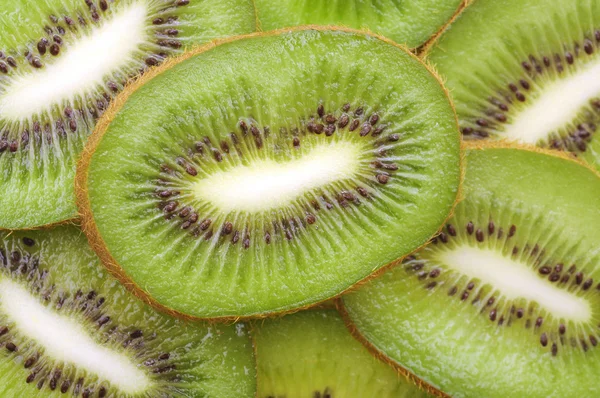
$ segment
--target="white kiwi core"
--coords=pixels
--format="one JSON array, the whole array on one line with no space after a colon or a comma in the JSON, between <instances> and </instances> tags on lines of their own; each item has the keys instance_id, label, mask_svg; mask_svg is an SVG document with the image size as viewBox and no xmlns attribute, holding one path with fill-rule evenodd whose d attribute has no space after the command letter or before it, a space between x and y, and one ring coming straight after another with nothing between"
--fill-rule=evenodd
<instances>
[{"instance_id":1,"label":"white kiwi core","mask_svg":"<svg viewBox=\"0 0 600 398\"><path fill-rule=\"evenodd\" d=\"M321 144L314 147L302 157L280 163L272 160L257 160L249 165L239 165L227 170L215 172L195 182L193 188L193 192L198 199L208 201L225 212L238 211L255 212L280 207L288 204L309 190L318 188L334 182L353 177L358 170L361 147L357 144L341 141L325 144Z\"/></svg>"},{"instance_id":2,"label":"white kiwi core","mask_svg":"<svg viewBox=\"0 0 600 398\"><path fill-rule=\"evenodd\" d=\"M526 264L506 257L496 251L468 246L459 246L439 254L442 263L467 276L481 280L483 284L488 284L494 287L502 295L508 299L524 299L535 302L554 316L561 319L584 322L590 321L592 314L589 302L582 298L578 297L567 291L556 287L546 279L542 278Z\"/></svg>"},{"instance_id":3,"label":"white kiwi core","mask_svg":"<svg viewBox=\"0 0 600 398\"><path fill-rule=\"evenodd\" d=\"M124 353L118 353L94 341L86 331L77 323L68 317L57 313L43 305L24 288L17 283L3 278L0 282L0 306L8 318L13 321L20 334L40 344L44 349L46 355L60 361L72 364L93 374L117 387L122 391L129 394L141 393L151 387L152 382L149 376L129 359Z\"/></svg>"},{"instance_id":4,"label":"white kiwi core","mask_svg":"<svg viewBox=\"0 0 600 398\"><path fill-rule=\"evenodd\" d=\"M76 98L83 97L85 93L92 92L100 85L104 85L104 77L128 64L141 44L147 41L145 32L148 10L144 4L134 3L118 11L115 15L69 46L65 46L63 52L40 70L32 69L26 74L16 76L10 82L0 98L0 117L15 121L26 120L35 115L48 111L53 105L74 102Z\"/></svg>"},{"instance_id":5,"label":"white kiwi core","mask_svg":"<svg viewBox=\"0 0 600 398\"><path fill-rule=\"evenodd\" d=\"M542 92L538 98L532 99L532 103L521 112L514 115L511 123L505 127L505 138L526 143L535 144L544 139L548 138L549 133L558 131L563 128L567 127L582 109L589 105L590 101L600 96L600 59L585 65L567 77L545 84Z\"/></svg>"}]
</instances>

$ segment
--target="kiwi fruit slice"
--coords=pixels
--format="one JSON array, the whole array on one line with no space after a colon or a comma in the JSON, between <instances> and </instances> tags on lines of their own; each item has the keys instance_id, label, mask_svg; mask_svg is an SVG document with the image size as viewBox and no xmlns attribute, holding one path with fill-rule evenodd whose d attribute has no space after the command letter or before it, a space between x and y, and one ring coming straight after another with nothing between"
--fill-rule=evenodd
<instances>
[{"instance_id":1,"label":"kiwi fruit slice","mask_svg":"<svg viewBox=\"0 0 600 398\"><path fill-rule=\"evenodd\" d=\"M437 32L461 7L465 0L333 0L329 1L317 0L285 0L281 1L263 0L254 0L260 25L263 30L270 30L280 28L310 24L329 25L341 25L359 29L365 29L385 36L399 43L404 44L411 48L419 47Z\"/></svg>"},{"instance_id":2,"label":"kiwi fruit slice","mask_svg":"<svg viewBox=\"0 0 600 398\"><path fill-rule=\"evenodd\" d=\"M0 396L5 397L71 397L253 397L256 389L255 368L252 344L245 325L223 326L185 323L158 313L132 296L115 280L110 278L89 246L80 230L72 226L60 226L50 230L1 233L0 242L0 376Z\"/></svg>"},{"instance_id":3,"label":"kiwi fruit slice","mask_svg":"<svg viewBox=\"0 0 600 398\"><path fill-rule=\"evenodd\" d=\"M343 305L358 334L373 348L426 382L455 397L583 397L599 396L600 388L595 376L600 370L600 252L598 199L600 195L600 175L577 161L552 153L491 145L468 149L466 177L464 187L465 199L456 207L454 215L432 243L404 260L402 264L342 298Z\"/></svg>"},{"instance_id":4,"label":"kiwi fruit slice","mask_svg":"<svg viewBox=\"0 0 600 398\"><path fill-rule=\"evenodd\" d=\"M600 140L596 131L600 123L600 84L597 76L600 70L600 2L564 0L551 1L539 0L477 0L466 9L440 38L427 55L427 59L434 64L444 77L455 102L462 131L466 139L506 139L571 152L598 168L600 167Z\"/></svg>"},{"instance_id":5,"label":"kiwi fruit slice","mask_svg":"<svg viewBox=\"0 0 600 398\"><path fill-rule=\"evenodd\" d=\"M422 398L433 396L421 390L394 369L377 359L348 332L337 310L328 310L310 310L264 321L257 321L252 330L258 365L258 391L257 398L339 398L350 397L373 398Z\"/></svg>"},{"instance_id":6,"label":"kiwi fruit slice","mask_svg":"<svg viewBox=\"0 0 600 398\"><path fill-rule=\"evenodd\" d=\"M0 206L3 210L0 227L4 229L29 228L63 221L77 216L73 184L76 160L97 119L106 109L110 100L120 91L128 80L168 57L181 53L183 49L224 36L252 32L255 28L255 14L250 0L45 0L41 1L3 0L0 9L0 125Z\"/></svg>"},{"instance_id":7,"label":"kiwi fruit slice","mask_svg":"<svg viewBox=\"0 0 600 398\"><path fill-rule=\"evenodd\" d=\"M204 318L236 318L289 310L327 300L425 243L443 224L455 202L460 181L460 135L449 99L436 77L413 55L389 41L351 30L322 28L301 28L235 38L196 50L145 76L118 99L99 124L78 167L78 198L85 232L108 268L141 296L173 314Z\"/></svg>"}]
</instances>

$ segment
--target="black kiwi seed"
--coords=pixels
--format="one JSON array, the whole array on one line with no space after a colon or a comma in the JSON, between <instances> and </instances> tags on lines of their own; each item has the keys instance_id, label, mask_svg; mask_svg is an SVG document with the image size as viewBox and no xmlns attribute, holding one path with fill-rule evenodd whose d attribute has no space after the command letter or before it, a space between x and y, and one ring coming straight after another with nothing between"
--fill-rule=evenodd
<instances>
[{"instance_id":1,"label":"black kiwi seed","mask_svg":"<svg viewBox=\"0 0 600 398\"><path fill-rule=\"evenodd\" d=\"M550 274L551 270L549 267L545 266L539 269L539 273L543 275L547 275Z\"/></svg>"},{"instance_id":2,"label":"black kiwi seed","mask_svg":"<svg viewBox=\"0 0 600 398\"><path fill-rule=\"evenodd\" d=\"M53 56L57 56L60 52L60 48L59 45L55 44L52 44L50 47L50 52Z\"/></svg>"},{"instance_id":3,"label":"black kiwi seed","mask_svg":"<svg viewBox=\"0 0 600 398\"><path fill-rule=\"evenodd\" d=\"M476 232L476 238L478 242L483 242L484 240L484 235L482 230L481 229L477 229Z\"/></svg>"},{"instance_id":4,"label":"black kiwi seed","mask_svg":"<svg viewBox=\"0 0 600 398\"><path fill-rule=\"evenodd\" d=\"M340 118L338 123L338 127L341 128L345 128L349 123L349 118L347 114L343 114Z\"/></svg>"},{"instance_id":5,"label":"black kiwi seed","mask_svg":"<svg viewBox=\"0 0 600 398\"><path fill-rule=\"evenodd\" d=\"M466 229L468 234L471 235L473 234L474 230L474 225L470 220L467 224Z\"/></svg>"},{"instance_id":6,"label":"black kiwi seed","mask_svg":"<svg viewBox=\"0 0 600 398\"><path fill-rule=\"evenodd\" d=\"M32 239L28 237L25 237L21 240L23 240L23 242L26 246L30 246L30 247L35 245L35 241Z\"/></svg>"}]
</instances>

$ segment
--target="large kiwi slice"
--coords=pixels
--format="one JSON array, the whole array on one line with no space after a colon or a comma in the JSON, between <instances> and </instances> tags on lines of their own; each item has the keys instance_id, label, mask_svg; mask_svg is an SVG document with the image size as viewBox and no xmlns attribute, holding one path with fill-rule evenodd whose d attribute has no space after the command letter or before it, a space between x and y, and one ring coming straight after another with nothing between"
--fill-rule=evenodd
<instances>
[{"instance_id":1,"label":"large kiwi slice","mask_svg":"<svg viewBox=\"0 0 600 398\"><path fill-rule=\"evenodd\" d=\"M286 27L310 24L331 25L343 25L358 29L366 29L383 35L397 42L415 48L426 42L460 9L465 0L333 0L329 1L317 0L285 0L281 1L263 0L254 0L262 29L269 30Z\"/></svg>"},{"instance_id":2,"label":"large kiwi slice","mask_svg":"<svg viewBox=\"0 0 600 398\"><path fill-rule=\"evenodd\" d=\"M600 175L571 159L515 148L492 148L468 150L465 189L466 199L458 205L452 218L433 242L392 270L343 298L343 303L358 332L371 346L420 378L454 397L591 397L600 395L600 385L596 380L600 367L600 239L599 224Z\"/></svg>"},{"instance_id":3,"label":"large kiwi slice","mask_svg":"<svg viewBox=\"0 0 600 398\"><path fill-rule=\"evenodd\" d=\"M116 102L102 120L78 169L79 201L87 235L109 268L144 296L150 295L156 304L195 317L249 316L306 306L335 296L381 267L400 258L426 242L444 222L455 201L460 179L459 134L451 105L438 80L415 56L384 40L354 31L303 28L239 38L192 52L141 80Z\"/></svg>"},{"instance_id":4,"label":"large kiwi slice","mask_svg":"<svg viewBox=\"0 0 600 398\"><path fill-rule=\"evenodd\" d=\"M3 0L0 9L0 164L0 206L3 210L0 228L28 228L61 221L74 217L76 212L73 184L76 159L97 119L128 80L151 66L161 63L165 58L182 52L185 47L207 42L217 37L252 32L256 24L251 0Z\"/></svg>"},{"instance_id":5,"label":"large kiwi slice","mask_svg":"<svg viewBox=\"0 0 600 398\"><path fill-rule=\"evenodd\" d=\"M61 226L51 230L5 233L0 235L0 379L0 396L5 397L211 397L253 397L255 392L255 367L252 345L244 324L229 326L184 323L160 314L131 296L116 280L108 277L80 230L70 226Z\"/></svg>"},{"instance_id":6,"label":"large kiwi slice","mask_svg":"<svg viewBox=\"0 0 600 398\"><path fill-rule=\"evenodd\" d=\"M600 81L597 77L600 72L600 2L593 0L578 1L570 0L477 0L464 11L439 40L427 57L445 78L455 101L462 131L466 139L501 138L572 152L599 168L600 164L600 140L596 131L600 123Z\"/></svg>"},{"instance_id":7,"label":"large kiwi slice","mask_svg":"<svg viewBox=\"0 0 600 398\"><path fill-rule=\"evenodd\" d=\"M419 398L431 396L409 381L395 370L370 354L367 349L351 336L336 310L310 310L264 321L257 321L252 333L255 345L258 367L258 391L257 398L343 398L350 397L373 398Z\"/></svg>"}]
</instances>

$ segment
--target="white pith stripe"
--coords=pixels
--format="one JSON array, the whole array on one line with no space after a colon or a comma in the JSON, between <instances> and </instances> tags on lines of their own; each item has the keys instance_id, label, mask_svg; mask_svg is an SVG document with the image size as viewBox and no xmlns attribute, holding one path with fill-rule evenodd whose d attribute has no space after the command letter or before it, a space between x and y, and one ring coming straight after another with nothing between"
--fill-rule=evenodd
<instances>
[{"instance_id":1,"label":"white pith stripe","mask_svg":"<svg viewBox=\"0 0 600 398\"><path fill-rule=\"evenodd\" d=\"M600 57L593 62L585 66L575 74L564 79L558 80L544 87L542 95L534 101L521 112L515 115L512 123L507 125L505 132L507 138L521 142L535 144L541 139L547 138L549 133L554 132L568 125L576 116L581 109L588 105L589 101L600 96Z\"/></svg>"},{"instance_id":2,"label":"white pith stripe","mask_svg":"<svg viewBox=\"0 0 600 398\"><path fill-rule=\"evenodd\" d=\"M151 381L147 374L131 362L125 354L115 352L95 342L80 325L67 317L59 314L44 306L19 284L8 279L2 279L0 283L0 304L7 317L14 322L19 333L36 342L45 348L45 354L59 361L73 364L79 368L84 369L115 386L125 392L131 394L141 392L150 387Z\"/></svg>"},{"instance_id":3,"label":"white pith stripe","mask_svg":"<svg viewBox=\"0 0 600 398\"><path fill-rule=\"evenodd\" d=\"M68 47L52 62L47 63L44 68L19 76L12 80L0 96L0 118L16 121L24 120L49 110L52 105L74 100L98 86L104 84L103 77L127 64L135 50L145 41L145 21L148 11L144 4L133 4L121 10L112 18L99 27L95 27L90 33Z\"/></svg>"},{"instance_id":4,"label":"white pith stripe","mask_svg":"<svg viewBox=\"0 0 600 398\"><path fill-rule=\"evenodd\" d=\"M528 266L519 262L505 257L495 251L468 246L459 246L441 254L443 263L455 270L470 277L480 279L483 284L489 284L494 287L507 299L525 299L536 302L554 316L562 319L585 322L591 319L591 309L588 301L564 290L556 287L546 279L542 279Z\"/></svg>"},{"instance_id":5,"label":"white pith stripe","mask_svg":"<svg viewBox=\"0 0 600 398\"><path fill-rule=\"evenodd\" d=\"M359 149L357 145L346 142L337 142L330 144L325 144L315 147L301 158L282 163L269 160L263 160L257 161L250 166L237 166L227 171L219 171L197 181L193 189L198 198L208 201L225 212L236 211L254 212L284 206L309 190L321 187L335 181L350 177L356 172L359 164Z\"/></svg>"}]
</instances>

